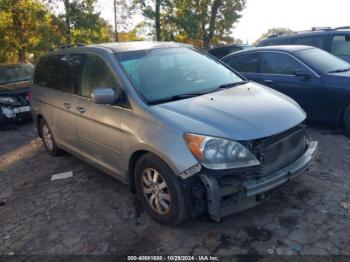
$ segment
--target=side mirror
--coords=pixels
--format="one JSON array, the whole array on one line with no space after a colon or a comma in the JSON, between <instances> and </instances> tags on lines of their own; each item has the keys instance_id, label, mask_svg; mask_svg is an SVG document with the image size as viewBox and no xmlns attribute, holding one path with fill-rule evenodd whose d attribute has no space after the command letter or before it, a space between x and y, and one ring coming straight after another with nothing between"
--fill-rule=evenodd
<instances>
[{"instance_id":1,"label":"side mirror","mask_svg":"<svg viewBox=\"0 0 350 262\"><path fill-rule=\"evenodd\" d=\"M113 89L109 88L94 88L91 95L94 102L94 103L99 104L115 104L118 99L118 95Z\"/></svg>"},{"instance_id":2,"label":"side mirror","mask_svg":"<svg viewBox=\"0 0 350 262\"><path fill-rule=\"evenodd\" d=\"M300 77L305 79L306 80L310 78L311 78L311 73L307 70L303 69L299 69L295 71L294 74L296 77Z\"/></svg>"}]
</instances>

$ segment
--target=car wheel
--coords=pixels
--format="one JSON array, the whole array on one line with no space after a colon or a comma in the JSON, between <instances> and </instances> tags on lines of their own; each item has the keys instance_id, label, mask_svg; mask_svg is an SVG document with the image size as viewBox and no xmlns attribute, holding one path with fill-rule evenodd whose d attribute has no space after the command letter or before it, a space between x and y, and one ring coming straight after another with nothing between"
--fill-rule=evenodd
<instances>
[{"instance_id":1,"label":"car wheel","mask_svg":"<svg viewBox=\"0 0 350 262\"><path fill-rule=\"evenodd\" d=\"M42 139L44 145L48 153L53 156L59 156L63 154L64 152L59 148L55 142L54 138L50 129L47 123L43 118L40 122L40 132Z\"/></svg>"},{"instance_id":2,"label":"car wheel","mask_svg":"<svg viewBox=\"0 0 350 262\"><path fill-rule=\"evenodd\" d=\"M350 133L350 104L345 111L344 114L344 125L346 130L349 135Z\"/></svg>"},{"instance_id":3,"label":"car wheel","mask_svg":"<svg viewBox=\"0 0 350 262\"><path fill-rule=\"evenodd\" d=\"M181 184L180 178L176 176L164 162L153 154L147 153L138 160L135 167L135 174L137 194L141 203L144 208L153 219L162 224L169 225L177 225L184 221L188 216L184 193Z\"/></svg>"}]
</instances>

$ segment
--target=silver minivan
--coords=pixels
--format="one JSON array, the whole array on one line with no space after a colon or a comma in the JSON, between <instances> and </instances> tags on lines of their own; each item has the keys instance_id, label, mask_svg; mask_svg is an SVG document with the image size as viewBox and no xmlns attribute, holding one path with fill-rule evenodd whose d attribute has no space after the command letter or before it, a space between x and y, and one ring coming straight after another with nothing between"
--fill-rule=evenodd
<instances>
[{"instance_id":1,"label":"silver minivan","mask_svg":"<svg viewBox=\"0 0 350 262\"><path fill-rule=\"evenodd\" d=\"M65 48L54 50L41 57L36 67L32 87L32 113L40 135L49 154L57 156L66 151L128 184L131 192L137 195L144 208L152 218L162 224L177 225L190 216L195 217L207 214L216 221L227 215L253 207L267 200L275 189L307 169L317 150L317 142L309 140L303 124L306 115L296 102L284 95L264 86L249 81L227 66L206 53L188 45L175 43L147 42L131 42L127 43L113 43Z\"/></svg>"}]
</instances>

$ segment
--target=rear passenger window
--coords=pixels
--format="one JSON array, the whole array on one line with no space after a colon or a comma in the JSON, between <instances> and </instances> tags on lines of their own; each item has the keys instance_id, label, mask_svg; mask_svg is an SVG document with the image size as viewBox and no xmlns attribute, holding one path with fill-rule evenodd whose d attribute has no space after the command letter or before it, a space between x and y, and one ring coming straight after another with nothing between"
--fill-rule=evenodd
<instances>
[{"instance_id":1,"label":"rear passenger window","mask_svg":"<svg viewBox=\"0 0 350 262\"><path fill-rule=\"evenodd\" d=\"M350 35L343 35L341 36L334 36L332 40L332 42L331 53L335 55L336 56L350 56Z\"/></svg>"},{"instance_id":2,"label":"rear passenger window","mask_svg":"<svg viewBox=\"0 0 350 262\"><path fill-rule=\"evenodd\" d=\"M65 55L59 56L58 63L57 75L56 80L56 86L55 88L61 91L69 93L76 93L80 86L84 60L84 55L78 54L69 54Z\"/></svg>"},{"instance_id":3,"label":"rear passenger window","mask_svg":"<svg viewBox=\"0 0 350 262\"><path fill-rule=\"evenodd\" d=\"M324 48L325 37L323 36L309 36L307 37L303 37L297 38L295 44L299 45L303 45L312 46L322 49Z\"/></svg>"},{"instance_id":4,"label":"rear passenger window","mask_svg":"<svg viewBox=\"0 0 350 262\"><path fill-rule=\"evenodd\" d=\"M113 73L107 64L103 59L96 55L88 54L86 58L84 74L83 79L83 83L80 94L82 96L90 98L93 89L98 88L111 88L117 91L118 85Z\"/></svg>"},{"instance_id":5,"label":"rear passenger window","mask_svg":"<svg viewBox=\"0 0 350 262\"><path fill-rule=\"evenodd\" d=\"M258 72L259 68L260 54L258 53L250 53L252 54L247 54L238 56L236 57L232 57L225 61L225 63L229 65L231 67L239 72L249 72L254 73Z\"/></svg>"},{"instance_id":6,"label":"rear passenger window","mask_svg":"<svg viewBox=\"0 0 350 262\"><path fill-rule=\"evenodd\" d=\"M55 56L50 56L48 57L42 57L39 61L36 67L35 72L33 79L33 84L44 87L49 87L53 88L55 84L55 80L56 66L57 57Z\"/></svg>"},{"instance_id":7,"label":"rear passenger window","mask_svg":"<svg viewBox=\"0 0 350 262\"><path fill-rule=\"evenodd\" d=\"M276 53L270 52L272 53L264 53L262 57L262 70L261 68L262 73L271 74L292 75L294 75L296 70L301 69L305 69L303 65L290 56L285 54L280 53Z\"/></svg>"}]
</instances>

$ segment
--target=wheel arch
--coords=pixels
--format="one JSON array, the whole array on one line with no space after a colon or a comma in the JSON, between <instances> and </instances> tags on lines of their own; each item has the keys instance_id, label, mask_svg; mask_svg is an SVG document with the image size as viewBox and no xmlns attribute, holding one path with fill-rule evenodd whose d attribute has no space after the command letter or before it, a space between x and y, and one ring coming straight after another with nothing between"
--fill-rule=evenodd
<instances>
[{"instance_id":1,"label":"wheel arch","mask_svg":"<svg viewBox=\"0 0 350 262\"><path fill-rule=\"evenodd\" d=\"M155 150L145 149L138 149L133 152L129 158L128 165L128 171L127 171L129 190L134 194L136 193L135 180L135 166L138 160L144 155L149 153L154 155L165 163L170 169L174 174L177 174L178 172L171 160L166 158L164 155L158 152L158 154Z\"/></svg>"}]
</instances>

